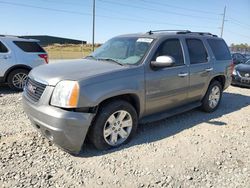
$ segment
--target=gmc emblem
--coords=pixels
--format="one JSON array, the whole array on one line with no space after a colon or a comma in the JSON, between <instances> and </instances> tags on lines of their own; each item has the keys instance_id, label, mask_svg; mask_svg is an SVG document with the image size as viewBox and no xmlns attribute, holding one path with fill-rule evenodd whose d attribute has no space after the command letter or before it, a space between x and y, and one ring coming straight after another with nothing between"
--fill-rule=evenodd
<instances>
[{"instance_id":1,"label":"gmc emblem","mask_svg":"<svg viewBox=\"0 0 250 188\"><path fill-rule=\"evenodd\" d=\"M34 94L37 88L29 83L27 85L28 92L29 91Z\"/></svg>"}]
</instances>

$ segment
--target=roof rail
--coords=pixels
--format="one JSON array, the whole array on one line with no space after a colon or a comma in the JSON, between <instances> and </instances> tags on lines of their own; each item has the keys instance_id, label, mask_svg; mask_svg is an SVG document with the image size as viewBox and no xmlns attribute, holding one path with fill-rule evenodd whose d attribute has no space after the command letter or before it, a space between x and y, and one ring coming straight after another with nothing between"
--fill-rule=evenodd
<instances>
[{"instance_id":1,"label":"roof rail","mask_svg":"<svg viewBox=\"0 0 250 188\"><path fill-rule=\"evenodd\" d=\"M154 31L151 30L147 32L150 36L151 35L154 33L165 32L176 32L178 35L179 32L186 33L191 33L191 31L187 30L152 30Z\"/></svg>"},{"instance_id":2,"label":"roof rail","mask_svg":"<svg viewBox=\"0 0 250 188\"><path fill-rule=\"evenodd\" d=\"M218 36L208 32L190 32L192 33L200 35L209 35L214 37L218 37Z\"/></svg>"},{"instance_id":3,"label":"roof rail","mask_svg":"<svg viewBox=\"0 0 250 188\"><path fill-rule=\"evenodd\" d=\"M17 37L19 36L12 35L8 35L0 34L0 37Z\"/></svg>"}]
</instances>

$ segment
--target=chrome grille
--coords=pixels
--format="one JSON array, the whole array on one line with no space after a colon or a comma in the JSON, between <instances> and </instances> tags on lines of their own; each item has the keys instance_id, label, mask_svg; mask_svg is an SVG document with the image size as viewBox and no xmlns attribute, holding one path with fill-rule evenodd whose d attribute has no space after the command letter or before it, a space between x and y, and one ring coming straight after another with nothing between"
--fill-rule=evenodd
<instances>
[{"instance_id":1,"label":"chrome grille","mask_svg":"<svg viewBox=\"0 0 250 188\"><path fill-rule=\"evenodd\" d=\"M46 87L47 86L43 84L33 80L29 78L28 78L25 86L25 90L26 96L32 100L32 101L37 102L38 102L42 95Z\"/></svg>"}]
</instances>

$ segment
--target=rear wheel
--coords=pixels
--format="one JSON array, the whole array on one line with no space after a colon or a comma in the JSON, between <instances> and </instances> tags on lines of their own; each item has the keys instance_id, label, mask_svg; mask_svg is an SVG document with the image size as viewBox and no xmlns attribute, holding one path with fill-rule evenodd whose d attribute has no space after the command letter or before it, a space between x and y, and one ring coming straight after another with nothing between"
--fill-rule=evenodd
<instances>
[{"instance_id":1,"label":"rear wheel","mask_svg":"<svg viewBox=\"0 0 250 188\"><path fill-rule=\"evenodd\" d=\"M94 121L89 133L89 138L96 148L101 150L108 149L119 146L128 142L136 132L138 121L137 114L133 106L127 102L121 100L117 100L106 104L102 107L100 109Z\"/></svg>"},{"instance_id":2,"label":"rear wheel","mask_svg":"<svg viewBox=\"0 0 250 188\"><path fill-rule=\"evenodd\" d=\"M12 71L9 75L7 79L8 84L10 88L15 90L18 91L22 91L26 82L29 71L25 69L19 69Z\"/></svg>"},{"instance_id":3,"label":"rear wheel","mask_svg":"<svg viewBox=\"0 0 250 188\"><path fill-rule=\"evenodd\" d=\"M213 81L210 85L206 94L202 101L202 105L201 107L203 111L207 112L211 112L215 111L218 107L220 103L222 94L222 88L221 83L217 81Z\"/></svg>"}]
</instances>

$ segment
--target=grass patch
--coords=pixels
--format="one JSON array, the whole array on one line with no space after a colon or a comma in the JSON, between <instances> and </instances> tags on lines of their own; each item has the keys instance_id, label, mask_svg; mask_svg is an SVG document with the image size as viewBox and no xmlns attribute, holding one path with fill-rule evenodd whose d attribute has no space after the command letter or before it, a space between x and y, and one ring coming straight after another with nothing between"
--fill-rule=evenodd
<instances>
[{"instance_id":1,"label":"grass patch","mask_svg":"<svg viewBox=\"0 0 250 188\"><path fill-rule=\"evenodd\" d=\"M82 45L74 45L66 44L64 45L53 45L45 47L44 48L48 54L49 55L49 59L77 59L82 58L89 55L92 51L92 46L88 44ZM101 45L98 45L94 47L96 48Z\"/></svg>"}]
</instances>

